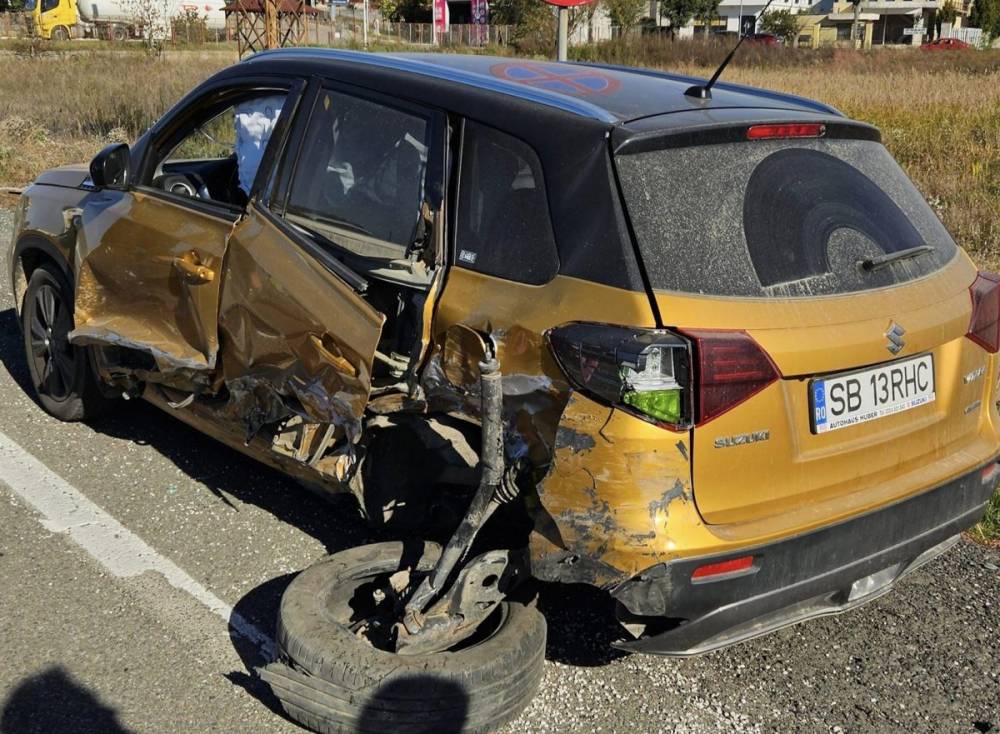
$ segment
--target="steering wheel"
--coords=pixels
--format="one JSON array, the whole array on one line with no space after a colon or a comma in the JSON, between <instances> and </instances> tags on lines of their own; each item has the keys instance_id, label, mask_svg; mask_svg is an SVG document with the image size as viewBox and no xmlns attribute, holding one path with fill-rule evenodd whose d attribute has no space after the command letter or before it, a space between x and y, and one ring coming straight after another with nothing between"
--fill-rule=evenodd
<instances>
[{"instance_id":1,"label":"steering wheel","mask_svg":"<svg viewBox=\"0 0 1000 734\"><path fill-rule=\"evenodd\" d=\"M196 174L169 173L156 177L153 182L154 186L172 194L194 198L210 199L211 195L203 179Z\"/></svg>"}]
</instances>

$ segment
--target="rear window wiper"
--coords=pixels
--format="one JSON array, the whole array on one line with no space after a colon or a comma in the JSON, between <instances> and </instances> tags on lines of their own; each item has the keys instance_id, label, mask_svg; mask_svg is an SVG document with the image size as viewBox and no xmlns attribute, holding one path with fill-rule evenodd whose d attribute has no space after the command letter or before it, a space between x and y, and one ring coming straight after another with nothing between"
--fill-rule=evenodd
<instances>
[{"instance_id":1,"label":"rear window wiper","mask_svg":"<svg viewBox=\"0 0 1000 734\"><path fill-rule=\"evenodd\" d=\"M930 245L922 245L858 261L858 265L863 271L868 272L874 271L896 262L917 257L930 252L933 252L935 248Z\"/></svg>"}]
</instances>

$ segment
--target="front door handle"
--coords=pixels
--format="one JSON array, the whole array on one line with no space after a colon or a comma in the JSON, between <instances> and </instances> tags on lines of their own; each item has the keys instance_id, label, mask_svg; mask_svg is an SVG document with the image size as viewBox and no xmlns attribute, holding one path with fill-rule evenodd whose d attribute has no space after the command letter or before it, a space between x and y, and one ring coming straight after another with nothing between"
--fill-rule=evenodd
<instances>
[{"instance_id":1,"label":"front door handle","mask_svg":"<svg viewBox=\"0 0 1000 734\"><path fill-rule=\"evenodd\" d=\"M207 283L213 281L215 277L215 272L210 268L202 264L199 256L193 249L183 255L173 258L172 263L175 268L187 282L194 284Z\"/></svg>"}]
</instances>

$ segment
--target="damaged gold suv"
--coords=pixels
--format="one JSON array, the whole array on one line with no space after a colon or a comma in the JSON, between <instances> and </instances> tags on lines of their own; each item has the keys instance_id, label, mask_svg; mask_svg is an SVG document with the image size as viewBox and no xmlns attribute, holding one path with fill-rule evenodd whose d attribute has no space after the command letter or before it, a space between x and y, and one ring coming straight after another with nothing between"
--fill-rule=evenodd
<instances>
[{"instance_id":1,"label":"damaged gold suv","mask_svg":"<svg viewBox=\"0 0 1000 734\"><path fill-rule=\"evenodd\" d=\"M180 102L132 146L110 146L85 167L63 167L41 175L19 202L11 263L31 374L43 408L63 419L90 418L120 395L143 397L205 432L326 492L353 492L366 518L401 540L340 552L300 574L284 594L277 630L278 658L261 671L294 718L320 731L488 730L519 711L539 684L546 629L520 579L591 584L611 593L624 627L621 649L671 655L696 654L870 600L946 548L982 514L997 479L1000 277L977 271L879 141L877 130L809 100L722 83L709 92L690 79L644 70L453 55L378 55L329 50L290 50L260 54L211 78Z\"/></svg>"}]
</instances>

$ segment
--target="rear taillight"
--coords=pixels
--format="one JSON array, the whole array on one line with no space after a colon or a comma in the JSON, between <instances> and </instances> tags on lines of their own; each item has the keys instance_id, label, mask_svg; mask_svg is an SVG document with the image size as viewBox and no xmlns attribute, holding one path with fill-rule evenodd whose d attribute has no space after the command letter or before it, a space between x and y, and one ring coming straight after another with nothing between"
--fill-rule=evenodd
<instances>
[{"instance_id":1,"label":"rear taillight","mask_svg":"<svg viewBox=\"0 0 1000 734\"><path fill-rule=\"evenodd\" d=\"M738 405L780 378L780 372L765 352L749 335L742 331L684 330L683 334L691 339L693 344L696 381L698 387L697 402L697 420L699 424L712 420Z\"/></svg>"},{"instance_id":2,"label":"rear taillight","mask_svg":"<svg viewBox=\"0 0 1000 734\"><path fill-rule=\"evenodd\" d=\"M550 330L548 337L558 363L575 387L608 404L618 407L669 428L682 429L709 421L741 403L779 378L780 374L768 356L750 336L741 331L639 329L588 323L572 323Z\"/></svg>"},{"instance_id":3,"label":"rear taillight","mask_svg":"<svg viewBox=\"0 0 1000 734\"><path fill-rule=\"evenodd\" d=\"M604 402L671 429L684 429L690 426L692 415L689 369L689 344L685 339L667 330L642 329L587 323L572 323L550 330L548 337L554 354L561 368L576 388Z\"/></svg>"},{"instance_id":4,"label":"rear taillight","mask_svg":"<svg viewBox=\"0 0 1000 734\"><path fill-rule=\"evenodd\" d=\"M973 341L991 353L996 353L1000 348L1000 276L990 273L980 272L974 282L970 287L970 292L972 303L972 315L966 336Z\"/></svg>"}]
</instances>

